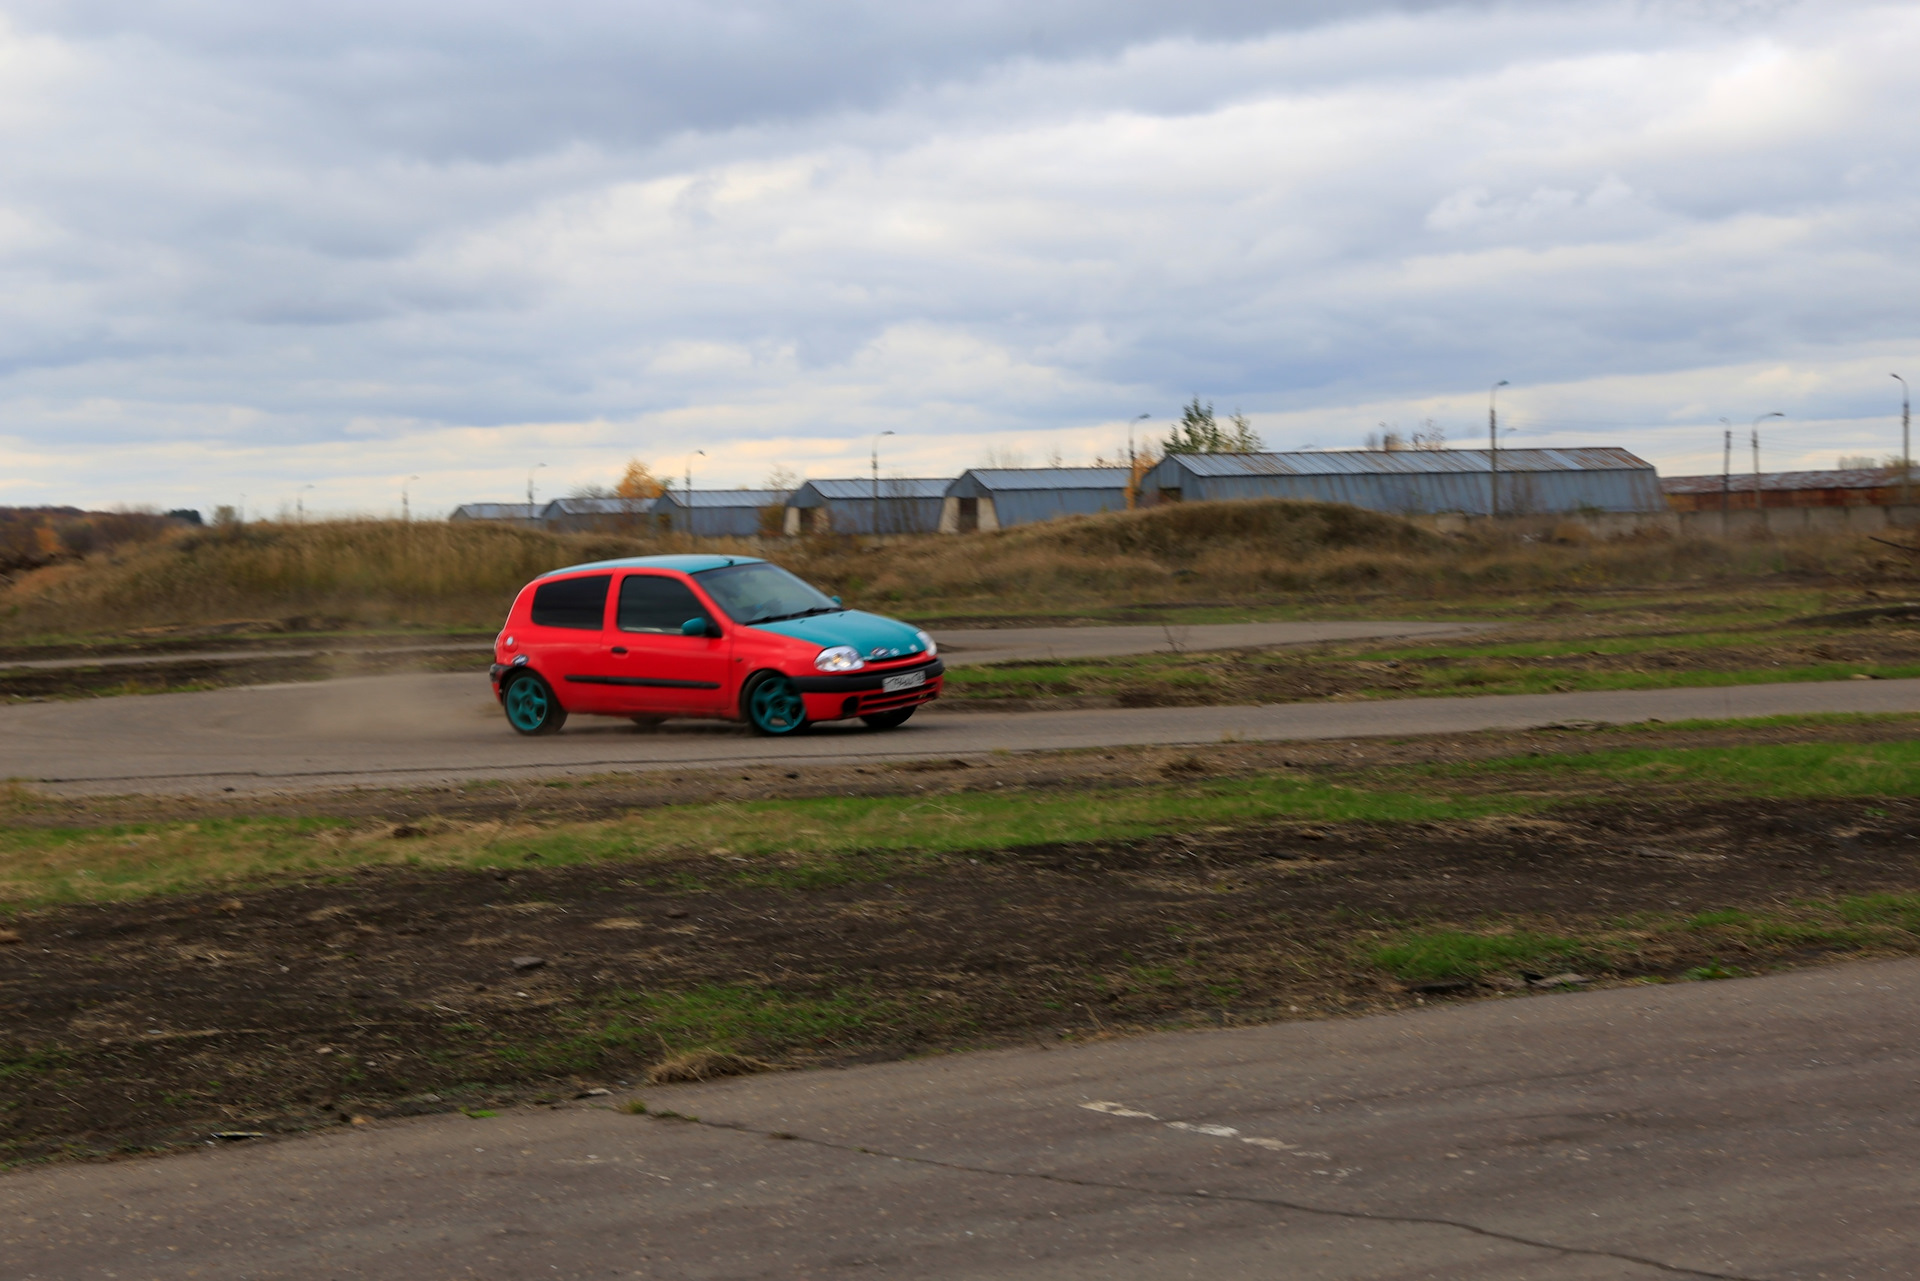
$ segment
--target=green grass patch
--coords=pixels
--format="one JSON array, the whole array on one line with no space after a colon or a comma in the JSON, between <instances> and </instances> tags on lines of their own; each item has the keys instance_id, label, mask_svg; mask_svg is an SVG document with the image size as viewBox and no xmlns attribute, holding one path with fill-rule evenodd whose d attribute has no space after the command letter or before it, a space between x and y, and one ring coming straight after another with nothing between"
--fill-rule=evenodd
<instances>
[{"instance_id":1,"label":"green grass patch","mask_svg":"<svg viewBox=\"0 0 1920 1281\"><path fill-rule=\"evenodd\" d=\"M1874 743L1804 743L1685 748L1627 748L1575 755L1514 757L1440 768L1441 774L1530 777L1546 780L1602 779L1616 783L1710 788L1718 792L1767 797L1854 796L1907 796L1920 794L1920 740Z\"/></svg>"},{"instance_id":2,"label":"green grass patch","mask_svg":"<svg viewBox=\"0 0 1920 1281\"><path fill-rule=\"evenodd\" d=\"M1522 812L1541 805L1534 797L1453 796L1430 780L1403 788L1352 786L1318 779L1276 775L1209 782L1054 793L964 793L934 797L840 797L666 806L615 819L551 824L446 824L405 839L339 820L258 818L92 828L0 828L0 906L121 899L389 864L470 867L650 860L692 853L764 856L769 860L702 870L703 878L667 885L692 892L715 882L801 889L884 877L903 867L902 857L1061 842L1129 839L1199 826L1293 819L1320 821L1426 821Z\"/></svg>"},{"instance_id":3,"label":"green grass patch","mask_svg":"<svg viewBox=\"0 0 1920 1281\"><path fill-rule=\"evenodd\" d=\"M1848 921L1862 924L1890 926L1915 934L1920 934L1920 894L1878 893L1844 899L1839 906L1839 913Z\"/></svg>"},{"instance_id":4,"label":"green grass patch","mask_svg":"<svg viewBox=\"0 0 1920 1281\"><path fill-rule=\"evenodd\" d=\"M564 1015L569 1031L533 1042L497 1045L491 1056L518 1069L549 1073L588 1071L612 1059L655 1057L693 1051L774 1054L797 1047L833 1047L870 1039L876 1028L910 1017L899 998L838 991L823 996L789 994L769 987L739 984L709 984L674 992L614 991Z\"/></svg>"},{"instance_id":5,"label":"green grass patch","mask_svg":"<svg viewBox=\"0 0 1920 1281\"><path fill-rule=\"evenodd\" d=\"M1581 954L1581 944L1570 938L1527 931L1484 933L1445 929L1407 933L1371 951L1372 963L1408 981L1479 977L1497 971L1524 968L1560 967L1573 963Z\"/></svg>"}]
</instances>

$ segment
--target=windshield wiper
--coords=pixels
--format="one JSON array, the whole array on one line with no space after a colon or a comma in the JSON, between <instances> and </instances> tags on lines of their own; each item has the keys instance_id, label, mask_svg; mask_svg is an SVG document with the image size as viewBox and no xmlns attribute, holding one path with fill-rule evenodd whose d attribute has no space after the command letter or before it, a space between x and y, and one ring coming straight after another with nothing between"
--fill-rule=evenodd
<instances>
[{"instance_id":1,"label":"windshield wiper","mask_svg":"<svg viewBox=\"0 0 1920 1281\"><path fill-rule=\"evenodd\" d=\"M757 625L777 621L786 621L803 618L830 612L844 612L844 607L830 606L826 607L814 607L804 610L785 614L766 616L752 620L748 625Z\"/></svg>"}]
</instances>

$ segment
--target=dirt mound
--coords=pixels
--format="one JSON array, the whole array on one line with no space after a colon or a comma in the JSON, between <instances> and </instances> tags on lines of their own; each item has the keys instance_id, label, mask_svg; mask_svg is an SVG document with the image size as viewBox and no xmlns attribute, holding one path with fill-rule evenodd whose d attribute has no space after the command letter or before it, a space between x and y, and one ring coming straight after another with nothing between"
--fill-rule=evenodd
<instances>
[{"instance_id":1,"label":"dirt mound","mask_svg":"<svg viewBox=\"0 0 1920 1281\"><path fill-rule=\"evenodd\" d=\"M1308 556L1332 550L1432 551L1443 543L1438 536L1399 517L1338 504L1285 500L1169 504L1128 513L1111 513L1071 522L1025 527L1011 535L1015 541L1082 554L1141 555L1184 562L1231 548L1266 556Z\"/></svg>"}]
</instances>

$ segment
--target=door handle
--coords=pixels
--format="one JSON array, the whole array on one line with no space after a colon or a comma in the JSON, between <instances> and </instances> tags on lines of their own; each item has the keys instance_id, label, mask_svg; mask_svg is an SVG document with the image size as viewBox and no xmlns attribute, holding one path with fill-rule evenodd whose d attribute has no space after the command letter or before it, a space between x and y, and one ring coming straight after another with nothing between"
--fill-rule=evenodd
<instances>
[{"instance_id":1,"label":"door handle","mask_svg":"<svg viewBox=\"0 0 1920 1281\"><path fill-rule=\"evenodd\" d=\"M613 646L610 651L615 654L625 654L628 652L626 646Z\"/></svg>"}]
</instances>

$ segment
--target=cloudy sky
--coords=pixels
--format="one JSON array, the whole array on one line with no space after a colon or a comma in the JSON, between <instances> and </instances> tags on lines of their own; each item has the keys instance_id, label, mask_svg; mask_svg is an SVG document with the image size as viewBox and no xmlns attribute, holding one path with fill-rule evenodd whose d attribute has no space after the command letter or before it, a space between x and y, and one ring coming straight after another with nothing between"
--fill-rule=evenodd
<instances>
[{"instance_id":1,"label":"cloudy sky","mask_svg":"<svg viewBox=\"0 0 1920 1281\"><path fill-rule=\"evenodd\" d=\"M1457 444L1484 442L1488 389L1497 379L1511 444L1624 444L1671 472L1718 471L1723 416L1745 437L1763 412L1763 467L1833 466L1837 455L1898 452L1899 371L1920 381L1920 6L1771 0L1442 4L1317 0L942 0L339 1L320 7L219 0L0 0L0 503L109 504L390 511L409 475L417 511L522 495L533 466L542 498L611 479L635 455L700 484L756 484L778 465L812 477L863 471L874 432L889 474L945 475L992 457L1078 461L1121 451L1135 415L1156 435L1190 395L1246 412L1273 447L1353 447L1381 422L1409 430L1432 418Z\"/></svg>"}]
</instances>

